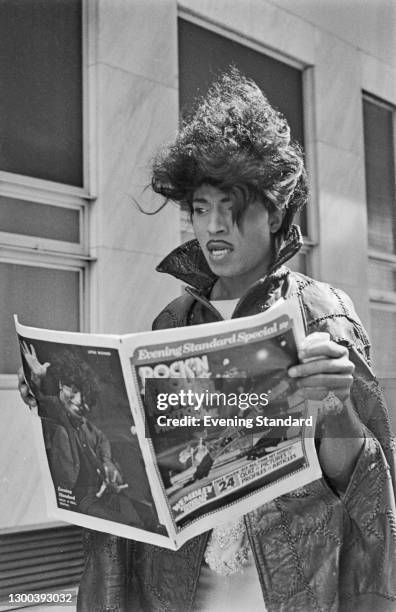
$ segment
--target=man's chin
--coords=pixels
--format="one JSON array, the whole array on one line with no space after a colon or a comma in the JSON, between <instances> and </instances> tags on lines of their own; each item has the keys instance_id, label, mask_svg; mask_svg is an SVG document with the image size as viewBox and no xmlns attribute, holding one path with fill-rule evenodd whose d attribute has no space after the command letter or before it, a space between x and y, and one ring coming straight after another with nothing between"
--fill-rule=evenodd
<instances>
[{"instance_id":1,"label":"man's chin","mask_svg":"<svg viewBox=\"0 0 396 612\"><path fill-rule=\"evenodd\" d=\"M77 416L81 416L83 415L83 411L82 407L79 407L72 404L71 403L68 407L69 412Z\"/></svg>"},{"instance_id":2,"label":"man's chin","mask_svg":"<svg viewBox=\"0 0 396 612\"><path fill-rule=\"evenodd\" d=\"M228 262L222 261L215 262L211 260L207 262L211 270L215 275L219 277L230 278L234 277L236 275L234 270L232 266L230 266Z\"/></svg>"}]
</instances>

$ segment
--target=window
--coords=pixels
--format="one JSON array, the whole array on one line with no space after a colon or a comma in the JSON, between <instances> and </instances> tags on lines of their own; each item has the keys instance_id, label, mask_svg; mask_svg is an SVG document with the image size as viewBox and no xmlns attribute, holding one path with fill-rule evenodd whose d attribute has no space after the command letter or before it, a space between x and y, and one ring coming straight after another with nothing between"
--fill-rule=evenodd
<instances>
[{"instance_id":1,"label":"window","mask_svg":"<svg viewBox=\"0 0 396 612\"><path fill-rule=\"evenodd\" d=\"M2 42L2 51L0 55L1 95L0 131L1 135L0 168L4 171L82 187L83 182L82 169L82 71L81 0L28 0L2 0L0 10L0 38Z\"/></svg>"},{"instance_id":2,"label":"window","mask_svg":"<svg viewBox=\"0 0 396 612\"><path fill-rule=\"evenodd\" d=\"M3 349L0 354L0 371L4 374L13 374L18 370L20 359L13 326L11 324L17 306L20 321L34 321L34 325L54 329L66 329L77 332L80 328L80 273L77 268L64 269L47 267L36 265L26 265L0 261L0 285L2 292L0 314L0 327L3 331L2 339Z\"/></svg>"},{"instance_id":3,"label":"window","mask_svg":"<svg viewBox=\"0 0 396 612\"><path fill-rule=\"evenodd\" d=\"M365 160L368 230L369 280L371 325L374 365L381 380L391 407L396 415L396 383L395 379L396 365L396 220L395 193L395 162L394 133L395 109L381 100L364 95L363 104Z\"/></svg>"},{"instance_id":4,"label":"window","mask_svg":"<svg viewBox=\"0 0 396 612\"><path fill-rule=\"evenodd\" d=\"M86 326L84 290L88 260L87 219L89 194L87 177L83 118L86 53L86 42L83 37L85 2L81 0L3 0L0 4L0 34L2 45L0 60L1 139L0 152L0 330L4 348L0 360L0 375L15 374L19 360L13 325L12 313L17 313L24 324L77 331Z\"/></svg>"},{"instance_id":5,"label":"window","mask_svg":"<svg viewBox=\"0 0 396 612\"><path fill-rule=\"evenodd\" d=\"M240 42L222 35L187 19L179 18L178 30L179 40L179 106L182 113L191 106L197 95L204 95L213 80L231 64L235 65L242 73L251 78L262 88L273 106L279 109L286 117L290 125L293 138L304 145L303 79L303 72L300 67L288 64ZM293 268L307 273L307 247L304 247L303 253L292 261ZM188 215L182 213L182 237L185 241L193 236ZM307 222L305 211L297 221L301 226L304 235L307 236Z\"/></svg>"}]
</instances>

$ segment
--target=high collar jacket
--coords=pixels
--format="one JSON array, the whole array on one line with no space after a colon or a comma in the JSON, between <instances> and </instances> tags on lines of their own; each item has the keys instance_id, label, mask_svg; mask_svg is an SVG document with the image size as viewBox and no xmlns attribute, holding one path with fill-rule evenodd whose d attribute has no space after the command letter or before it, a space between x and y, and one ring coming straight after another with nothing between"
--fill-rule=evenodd
<instances>
[{"instance_id":1,"label":"high collar jacket","mask_svg":"<svg viewBox=\"0 0 396 612\"><path fill-rule=\"evenodd\" d=\"M347 346L356 369L351 393L354 406L366 429L367 434L346 492L338 494L324 478L267 503L245 516L246 528L255 560L266 609L270 612L356 612L378 610L390 612L396 610L396 521L394 490L394 442L382 393L370 367L369 341L350 299L341 291L300 274L292 272L282 265L300 246L299 231L293 228L288 240L268 275L254 284L239 301L232 317L242 317L264 311L281 296L285 299L298 296L307 332L327 331L332 339ZM208 534L191 539L177 552L137 542L130 542L110 535L91 532L86 534L87 559L78 597L78 612L104 611L185 612L192 610ZM207 299L216 278L208 267L196 241L191 241L172 252L157 268L188 283L187 293L170 303L154 321L153 329L169 328L219 320L221 316Z\"/></svg>"}]
</instances>

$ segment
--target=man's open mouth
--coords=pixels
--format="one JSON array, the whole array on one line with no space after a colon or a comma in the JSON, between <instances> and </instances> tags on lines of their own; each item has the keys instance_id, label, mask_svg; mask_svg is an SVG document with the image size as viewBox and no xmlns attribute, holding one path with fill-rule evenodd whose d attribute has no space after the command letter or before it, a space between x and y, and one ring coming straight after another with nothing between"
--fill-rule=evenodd
<instances>
[{"instance_id":1,"label":"man's open mouth","mask_svg":"<svg viewBox=\"0 0 396 612\"><path fill-rule=\"evenodd\" d=\"M209 241L206 246L212 259L221 259L234 250L231 244L223 241Z\"/></svg>"},{"instance_id":2,"label":"man's open mouth","mask_svg":"<svg viewBox=\"0 0 396 612\"><path fill-rule=\"evenodd\" d=\"M72 402L69 405L72 410L77 413L80 413L82 408L81 404L76 404Z\"/></svg>"}]
</instances>

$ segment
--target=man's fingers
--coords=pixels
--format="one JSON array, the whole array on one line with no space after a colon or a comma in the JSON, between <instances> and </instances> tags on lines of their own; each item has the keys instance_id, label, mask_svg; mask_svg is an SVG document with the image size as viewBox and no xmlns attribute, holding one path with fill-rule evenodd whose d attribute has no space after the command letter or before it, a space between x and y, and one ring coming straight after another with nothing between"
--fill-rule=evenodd
<instances>
[{"instance_id":1,"label":"man's fingers","mask_svg":"<svg viewBox=\"0 0 396 612\"><path fill-rule=\"evenodd\" d=\"M27 383L23 383L19 385L19 389L22 399L26 405L27 404L30 408L36 408L37 406L37 402L35 398L30 391L29 387L25 384Z\"/></svg>"},{"instance_id":2,"label":"man's fingers","mask_svg":"<svg viewBox=\"0 0 396 612\"><path fill-rule=\"evenodd\" d=\"M324 332L315 332L306 336L301 343L300 348L303 351L308 351L312 349L317 346L322 346L332 342L328 333Z\"/></svg>"},{"instance_id":3,"label":"man's fingers","mask_svg":"<svg viewBox=\"0 0 396 612\"><path fill-rule=\"evenodd\" d=\"M31 409L39 407L38 406L36 399L30 394L29 394L26 399L25 402Z\"/></svg>"},{"instance_id":4,"label":"man's fingers","mask_svg":"<svg viewBox=\"0 0 396 612\"><path fill-rule=\"evenodd\" d=\"M114 475L114 481L118 483L118 484L122 484L123 483L123 479L120 472L117 470L115 470Z\"/></svg>"},{"instance_id":5,"label":"man's fingers","mask_svg":"<svg viewBox=\"0 0 396 612\"><path fill-rule=\"evenodd\" d=\"M335 359L318 359L304 363L298 364L289 369L288 374L293 378L305 377L321 373L353 374L355 368L353 363L349 360L347 356Z\"/></svg>"},{"instance_id":6,"label":"man's fingers","mask_svg":"<svg viewBox=\"0 0 396 612\"><path fill-rule=\"evenodd\" d=\"M21 380L19 383L18 387L21 395L22 395L23 399L27 398L28 394L29 396L30 391L28 386L24 380Z\"/></svg>"},{"instance_id":7,"label":"man's fingers","mask_svg":"<svg viewBox=\"0 0 396 612\"><path fill-rule=\"evenodd\" d=\"M341 375L335 375L322 373L298 379L296 382L299 388L312 387L319 387L329 390L339 389L343 388L350 389L353 382L353 376L349 374Z\"/></svg>"},{"instance_id":8,"label":"man's fingers","mask_svg":"<svg viewBox=\"0 0 396 612\"><path fill-rule=\"evenodd\" d=\"M31 354L29 350L29 348L26 342L27 341L20 341L21 350L24 357L29 366L30 366Z\"/></svg>"},{"instance_id":9,"label":"man's fingers","mask_svg":"<svg viewBox=\"0 0 396 612\"><path fill-rule=\"evenodd\" d=\"M102 496L105 491L107 487L106 483L102 482L102 483L99 490L96 494L96 497L99 498Z\"/></svg>"},{"instance_id":10,"label":"man's fingers","mask_svg":"<svg viewBox=\"0 0 396 612\"><path fill-rule=\"evenodd\" d=\"M344 346L332 341L320 341L320 342L302 345L300 350L298 354L301 361L303 361L306 359L311 359L319 357L323 357L338 358L348 356L349 352L347 348Z\"/></svg>"},{"instance_id":11,"label":"man's fingers","mask_svg":"<svg viewBox=\"0 0 396 612\"><path fill-rule=\"evenodd\" d=\"M306 344L314 344L317 342L329 341L330 339L330 334L327 332L320 332L316 331L311 333L304 338L302 342L302 346Z\"/></svg>"},{"instance_id":12,"label":"man's fingers","mask_svg":"<svg viewBox=\"0 0 396 612\"><path fill-rule=\"evenodd\" d=\"M18 379L18 389L23 400L25 404L26 404L31 408L37 408L37 402L28 385L25 378L24 373L22 368L20 368L17 373Z\"/></svg>"}]
</instances>

